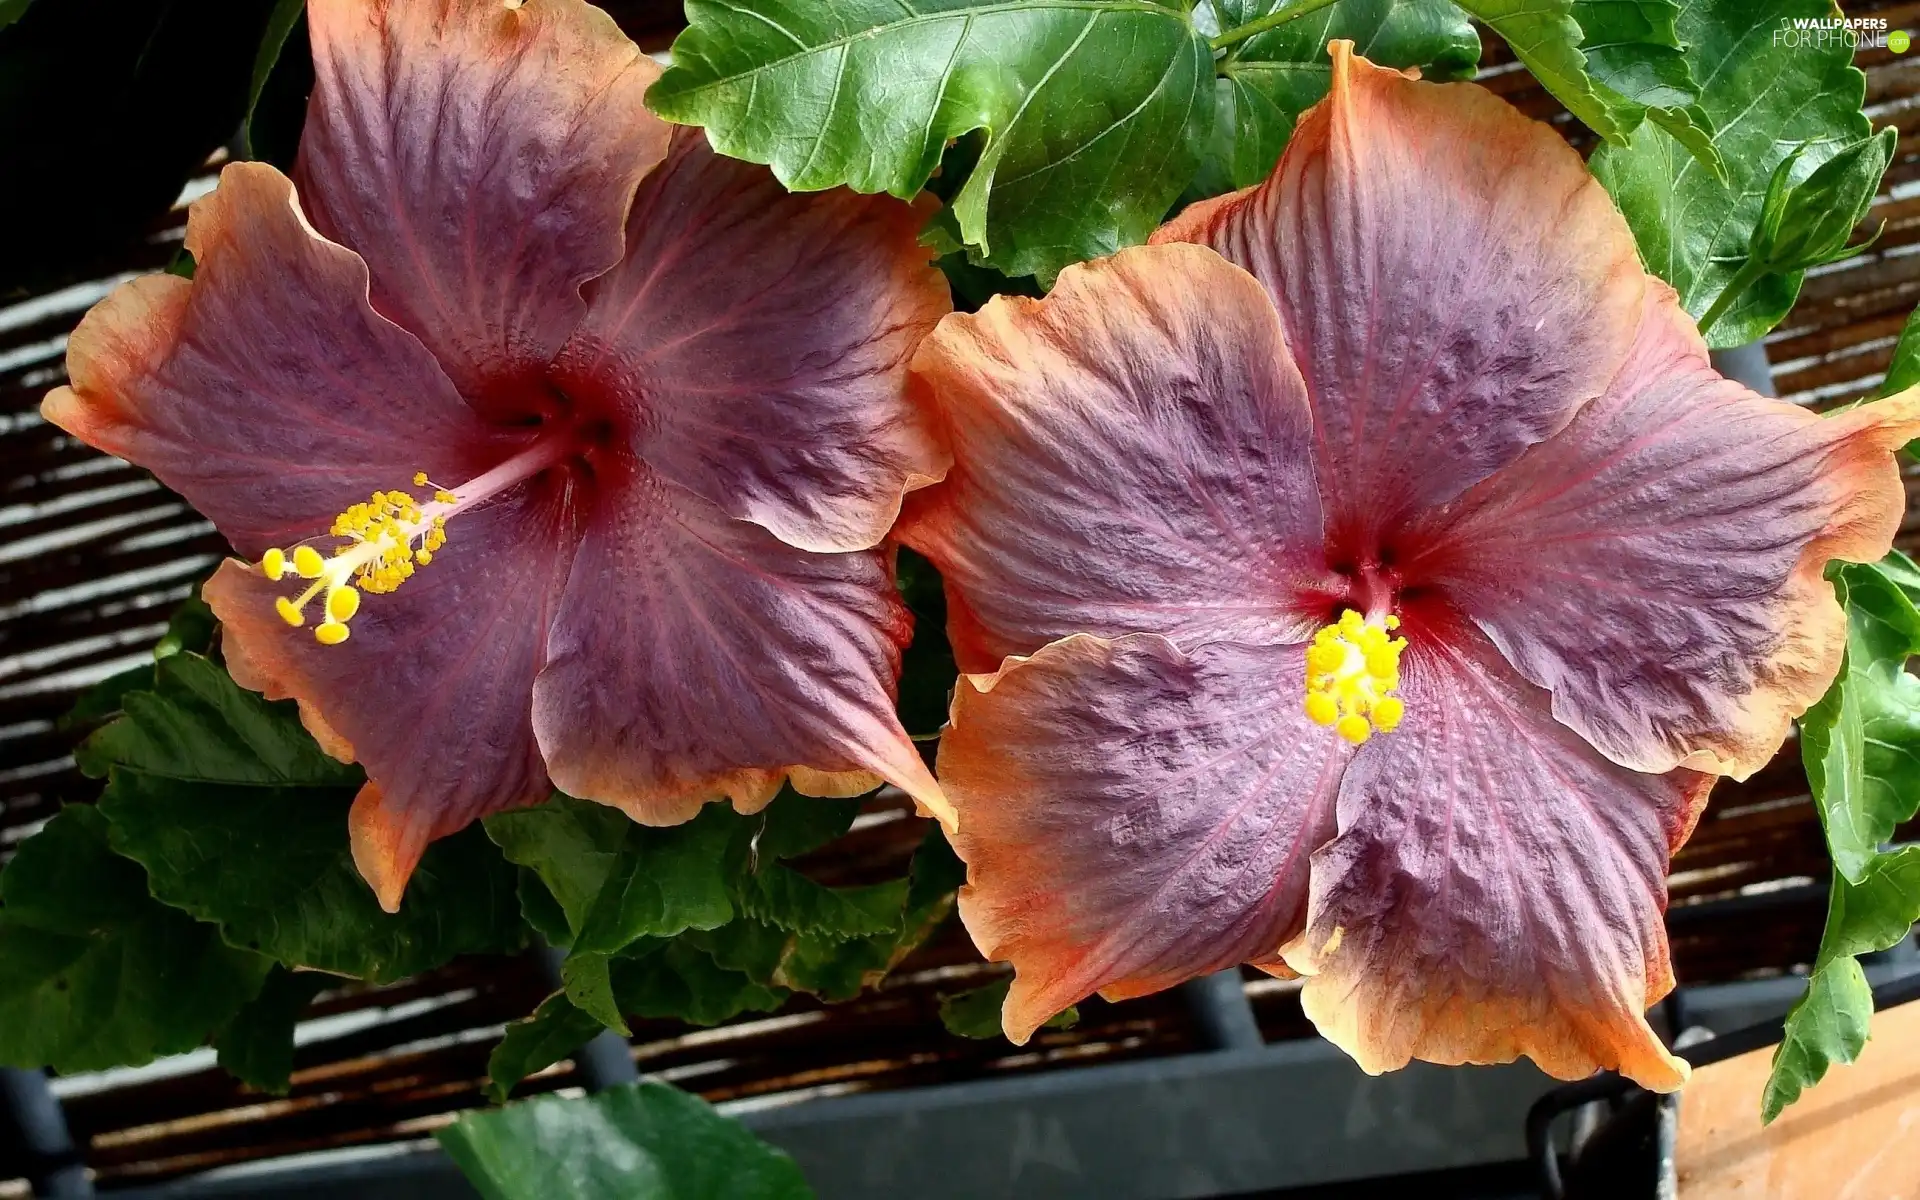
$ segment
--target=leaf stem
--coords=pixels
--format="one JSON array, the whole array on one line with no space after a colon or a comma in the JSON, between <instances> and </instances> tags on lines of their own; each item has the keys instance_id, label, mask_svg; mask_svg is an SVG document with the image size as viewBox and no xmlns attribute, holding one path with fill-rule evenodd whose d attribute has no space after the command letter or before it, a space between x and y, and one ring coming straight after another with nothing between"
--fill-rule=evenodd
<instances>
[{"instance_id":1,"label":"leaf stem","mask_svg":"<svg viewBox=\"0 0 1920 1200\"><path fill-rule=\"evenodd\" d=\"M1697 322L1698 331L1704 339L1709 330L1735 303L1748 288L1766 273L1766 264L1757 257L1750 255L1717 297L1714 302Z\"/></svg>"},{"instance_id":2,"label":"leaf stem","mask_svg":"<svg viewBox=\"0 0 1920 1200\"><path fill-rule=\"evenodd\" d=\"M1213 50L1218 51L1279 27L1291 21L1328 7L1338 0L1295 0L1266 15L1228 30L1211 39L1210 46Z\"/></svg>"}]
</instances>

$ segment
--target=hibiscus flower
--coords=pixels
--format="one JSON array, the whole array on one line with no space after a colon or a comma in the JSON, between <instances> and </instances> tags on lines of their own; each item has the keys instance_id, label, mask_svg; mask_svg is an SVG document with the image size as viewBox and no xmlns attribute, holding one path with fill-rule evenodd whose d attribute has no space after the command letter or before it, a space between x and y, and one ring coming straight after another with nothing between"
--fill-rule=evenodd
<instances>
[{"instance_id":1,"label":"hibiscus flower","mask_svg":"<svg viewBox=\"0 0 1920 1200\"><path fill-rule=\"evenodd\" d=\"M195 277L151 276L124 285L88 314L69 343L70 384L46 398L45 416L88 443L150 468L259 565L228 560L206 586L235 679L274 698L293 697L322 745L368 771L350 818L355 861L390 911L427 843L494 811L543 801L555 785L659 825L686 820L713 796L752 812L786 781L814 794L853 795L887 779L943 814L941 794L894 715L891 697L910 624L879 543L907 491L941 475L947 459L905 398L907 357L949 304L907 204L840 191L792 197L763 169L714 156L697 130L671 130L641 102L658 70L603 13L576 0L311 1L307 8L317 78L294 179L257 162L230 165L188 219Z\"/></svg>"},{"instance_id":2,"label":"hibiscus flower","mask_svg":"<svg viewBox=\"0 0 1920 1200\"><path fill-rule=\"evenodd\" d=\"M981 950L1016 966L1003 1023L1015 1041L1090 992L1124 999L1243 962L1304 979L1305 1012L1367 1070L1530 1057L1561 1078L1610 1067L1663 1090L1686 1077L1643 1016L1673 984L1663 921L1669 854L1687 838L1717 774L1743 777L1763 764L1839 669L1845 618L1821 573L1829 559L1875 560L1887 550L1904 502L1891 450L1920 432L1920 396L1910 393L1826 419L1722 379L1672 290L1643 271L1626 225L1565 143L1479 87L1413 82L1334 43L1331 95L1302 119L1273 177L1252 189L1193 206L1142 247L1064 272L1046 300L997 299L976 315L948 316L917 355L957 459L947 483L911 498L901 534L944 572L962 680L938 763L970 872L960 911Z\"/></svg>"}]
</instances>

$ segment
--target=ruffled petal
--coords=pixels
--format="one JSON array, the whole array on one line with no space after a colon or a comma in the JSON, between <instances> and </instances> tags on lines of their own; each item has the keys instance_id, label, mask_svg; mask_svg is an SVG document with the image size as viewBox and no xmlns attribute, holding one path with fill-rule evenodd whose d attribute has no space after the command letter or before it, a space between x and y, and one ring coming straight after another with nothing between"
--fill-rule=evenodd
<instances>
[{"instance_id":1,"label":"ruffled petal","mask_svg":"<svg viewBox=\"0 0 1920 1200\"><path fill-rule=\"evenodd\" d=\"M1476 85L1420 83L1352 55L1350 42L1334 41L1331 93L1301 119L1273 176L1261 185L1190 208L1154 235L1154 242L1191 241L1212 246L1259 278L1274 295L1313 404L1330 541L1341 554L1365 557L1380 550L1381 535L1421 509L1450 499L1562 426L1614 376L1632 340L1645 280L1630 231L1579 157L1557 134Z\"/></svg>"},{"instance_id":2,"label":"ruffled petal","mask_svg":"<svg viewBox=\"0 0 1920 1200\"><path fill-rule=\"evenodd\" d=\"M228 165L215 191L192 205L185 242L198 264L193 282L169 274L144 277L122 285L86 315L67 347L70 385L51 392L41 408L47 419L90 444L148 468L210 520L245 555L323 532L337 512L377 490L403 486L420 469L456 481L483 470L487 433L421 344L368 307L366 265L355 253L317 236L302 217L290 181L266 164Z\"/></svg>"},{"instance_id":3,"label":"ruffled petal","mask_svg":"<svg viewBox=\"0 0 1920 1200\"><path fill-rule=\"evenodd\" d=\"M1482 635L1454 614L1409 614L1404 725L1361 746L1339 787L1339 835L1315 854L1306 931L1284 951L1288 964L1306 977L1302 1005L1320 1030L1372 1074L1399 1068L1413 1058L1445 1064L1507 1062L1524 1053L1551 1075L1569 1079L1612 1068L1655 1090L1673 1090L1687 1078L1686 1064L1666 1051L1643 1014L1673 986L1663 919L1668 858L1690 832L1715 777L1682 770L1659 776L1635 773L1610 762L1547 712L1547 695L1516 676Z\"/></svg>"},{"instance_id":4,"label":"ruffled petal","mask_svg":"<svg viewBox=\"0 0 1920 1200\"><path fill-rule=\"evenodd\" d=\"M616 264L623 250L623 223L637 183L665 152L669 127L644 109L643 92L661 70L628 40L605 13L579 0L539 0L510 6L498 0L310 0L307 9L316 78L296 175L317 229L360 252L371 263L374 306L425 341L463 393L499 416L527 415L547 404L543 372L585 311L580 284Z\"/></svg>"},{"instance_id":5,"label":"ruffled petal","mask_svg":"<svg viewBox=\"0 0 1920 1200\"><path fill-rule=\"evenodd\" d=\"M845 794L876 785L875 774L903 788L934 816L950 817L946 801L893 712L901 649L910 638L911 624L882 551L817 554L793 548L752 523L736 521L634 461L608 455L596 464L596 504L547 642L548 663L534 687L534 726L555 784L570 794L620 807L643 824L671 824L690 819L706 801L726 795L744 812L770 801L784 776L815 794Z\"/></svg>"},{"instance_id":6,"label":"ruffled petal","mask_svg":"<svg viewBox=\"0 0 1920 1200\"><path fill-rule=\"evenodd\" d=\"M952 725L942 740L938 772L959 818L952 844L970 867L958 907L982 954L1014 963L1016 975L1002 1012L1006 1035L1018 1044L1057 1012L1097 991L1111 1000L1142 995L1246 960L1269 962L1302 926L1310 853L1333 834L1333 796L1352 747L1303 715L1304 649L1212 643L1185 655L1159 635L1134 635L1111 641L1077 635L1010 662L993 676L965 676L955 694Z\"/></svg>"},{"instance_id":7,"label":"ruffled petal","mask_svg":"<svg viewBox=\"0 0 1920 1200\"><path fill-rule=\"evenodd\" d=\"M1657 773L1681 763L1743 778L1770 760L1796 717L1822 695L1840 667L1846 619L1822 573L1828 560L1873 561L1886 554L1904 510L1904 493L1892 451L1920 433L1920 388L1828 418L1756 394L1712 371L1704 344L1669 287L1655 283L1635 351L1606 395L1583 410L1568 429L1475 488L1429 528L1410 535L1409 581L1437 583L1483 628L1522 675L1553 693L1553 712L1618 763Z\"/></svg>"},{"instance_id":8,"label":"ruffled petal","mask_svg":"<svg viewBox=\"0 0 1920 1200\"><path fill-rule=\"evenodd\" d=\"M589 287L591 311L556 366L556 380L569 396L635 427L635 447L651 468L734 517L757 522L790 544L817 551L866 549L878 543L896 518L904 492L944 475L948 458L907 396L907 364L914 348L951 307L947 286L917 238L922 214L895 199L846 191L789 194L766 168L717 156L698 129L680 129L664 164L642 183L628 223L626 258Z\"/></svg>"},{"instance_id":9,"label":"ruffled petal","mask_svg":"<svg viewBox=\"0 0 1920 1200\"><path fill-rule=\"evenodd\" d=\"M545 632L564 584L569 557L578 538L567 486L552 472L453 520L445 548L394 593L365 596L346 643L321 646L308 628L291 629L275 614L274 599L298 587L299 580L269 581L257 570L229 559L205 586L204 595L223 625L226 660L235 681L275 699L296 698L308 726L332 754L358 759L370 779L355 805L350 824L356 862L388 911L396 911L405 885L427 844L490 813L543 801L551 791L533 735L530 696L544 654Z\"/></svg>"},{"instance_id":10,"label":"ruffled petal","mask_svg":"<svg viewBox=\"0 0 1920 1200\"><path fill-rule=\"evenodd\" d=\"M1124 250L1111 258L1067 268L1045 300L997 297L977 314L948 316L922 347L915 361L951 438L956 464L945 483L910 497L897 537L935 562L947 584L952 639L963 671L991 671L1008 654L1031 653L1049 641L1081 631L1110 638L1136 632L1160 633L1185 646L1217 638L1260 644L1302 639L1324 614L1312 599L1333 580L1324 563L1306 398L1271 304L1255 280L1203 247L1165 246Z\"/></svg>"}]
</instances>

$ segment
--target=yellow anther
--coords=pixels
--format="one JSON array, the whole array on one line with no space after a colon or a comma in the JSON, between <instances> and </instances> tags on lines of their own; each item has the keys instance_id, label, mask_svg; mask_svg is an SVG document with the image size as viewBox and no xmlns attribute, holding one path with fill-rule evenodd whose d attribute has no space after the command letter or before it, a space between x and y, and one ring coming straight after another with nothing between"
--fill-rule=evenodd
<instances>
[{"instance_id":1,"label":"yellow anther","mask_svg":"<svg viewBox=\"0 0 1920 1200\"><path fill-rule=\"evenodd\" d=\"M351 619L358 610L360 603L360 593L352 586L343 584L330 591L326 599L326 611L329 622L343 623Z\"/></svg>"},{"instance_id":2,"label":"yellow anther","mask_svg":"<svg viewBox=\"0 0 1920 1200\"><path fill-rule=\"evenodd\" d=\"M1376 731L1387 732L1398 726L1405 714L1404 703L1392 694L1400 685L1398 662L1407 640L1391 636L1389 631L1400 624L1394 616L1371 622L1352 609L1318 631L1307 648L1305 714L1318 725L1331 726L1339 736L1356 745L1363 743Z\"/></svg>"},{"instance_id":3,"label":"yellow anther","mask_svg":"<svg viewBox=\"0 0 1920 1200\"><path fill-rule=\"evenodd\" d=\"M454 504L458 502L458 498L453 492L443 489L438 489L433 494L433 499L437 502L445 504Z\"/></svg>"},{"instance_id":4,"label":"yellow anther","mask_svg":"<svg viewBox=\"0 0 1920 1200\"><path fill-rule=\"evenodd\" d=\"M303 626L305 604L324 594L322 621L313 631L320 644L337 645L349 638L348 623L359 611L363 592L378 594L391 592L413 574L417 565L425 565L446 540L444 508L427 508L407 491L373 491L367 501L349 506L331 525L329 535L342 540L328 558L307 544L295 548L290 561L300 576L315 581L297 597L276 599L276 610L289 625ZM262 558L263 571L276 579L275 566L284 571L287 559L277 550ZM416 485L425 484L424 472L415 474ZM452 504L452 493L436 490L436 497L447 496Z\"/></svg>"},{"instance_id":5,"label":"yellow anther","mask_svg":"<svg viewBox=\"0 0 1920 1200\"><path fill-rule=\"evenodd\" d=\"M1377 700L1374 705L1371 720L1380 732L1390 732L1398 726L1404 715L1404 703L1397 697L1389 695Z\"/></svg>"},{"instance_id":6,"label":"yellow anther","mask_svg":"<svg viewBox=\"0 0 1920 1200\"><path fill-rule=\"evenodd\" d=\"M262 571L269 580L277 581L284 575L287 565L287 558L284 552L277 548L270 548L263 554L260 564Z\"/></svg>"},{"instance_id":7,"label":"yellow anther","mask_svg":"<svg viewBox=\"0 0 1920 1200\"><path fill-rule=\"evenodd\" d=\"M416 473L412 478L413 485L417 487L427 486L428 480L427 472L421 471Z\"/></svg>"},{"instance_id":8,"label":"yellow anther","mask_svg":"<svg viewBox=\"0 0 1920 1200\"><path fill-rule=\"evenodd\" d=\"M1305 711L1309 718L1317 724L1324 726L1331 726L1339 719L1338 702L1328 693L1310 691L1305 698Z\"/></svg>"}]
</instances>

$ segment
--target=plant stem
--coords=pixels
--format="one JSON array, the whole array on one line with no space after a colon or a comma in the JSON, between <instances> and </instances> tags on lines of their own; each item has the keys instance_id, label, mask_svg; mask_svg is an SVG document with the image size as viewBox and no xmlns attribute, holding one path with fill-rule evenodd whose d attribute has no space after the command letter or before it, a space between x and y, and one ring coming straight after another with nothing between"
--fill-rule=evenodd
<instances>
[{"instance_id":1,"label":"plant stem","mask_svg":"<svg viewBox=\"0 0 1920 1200\"><path fill-rule=\"evenodd\" d=\"M1750 255L1696 324L1703 339L1708 331L1734 304L1748 288L1766 273L1765 264L1756 257Z\"/></svg>"},{"instance_id":2,"label":"plant stem","mask_svg":"<svg viewBox=\"0 0 1920 1200\"><path fill-rule=\"evenodd\" d=\"M1265 16L1228 30L1210 40L1212 50L1218 51L1279 27L1297 18L1308 15L1333 4L1337 0L1295 0Z\"/></svg>"}]
</instances>

